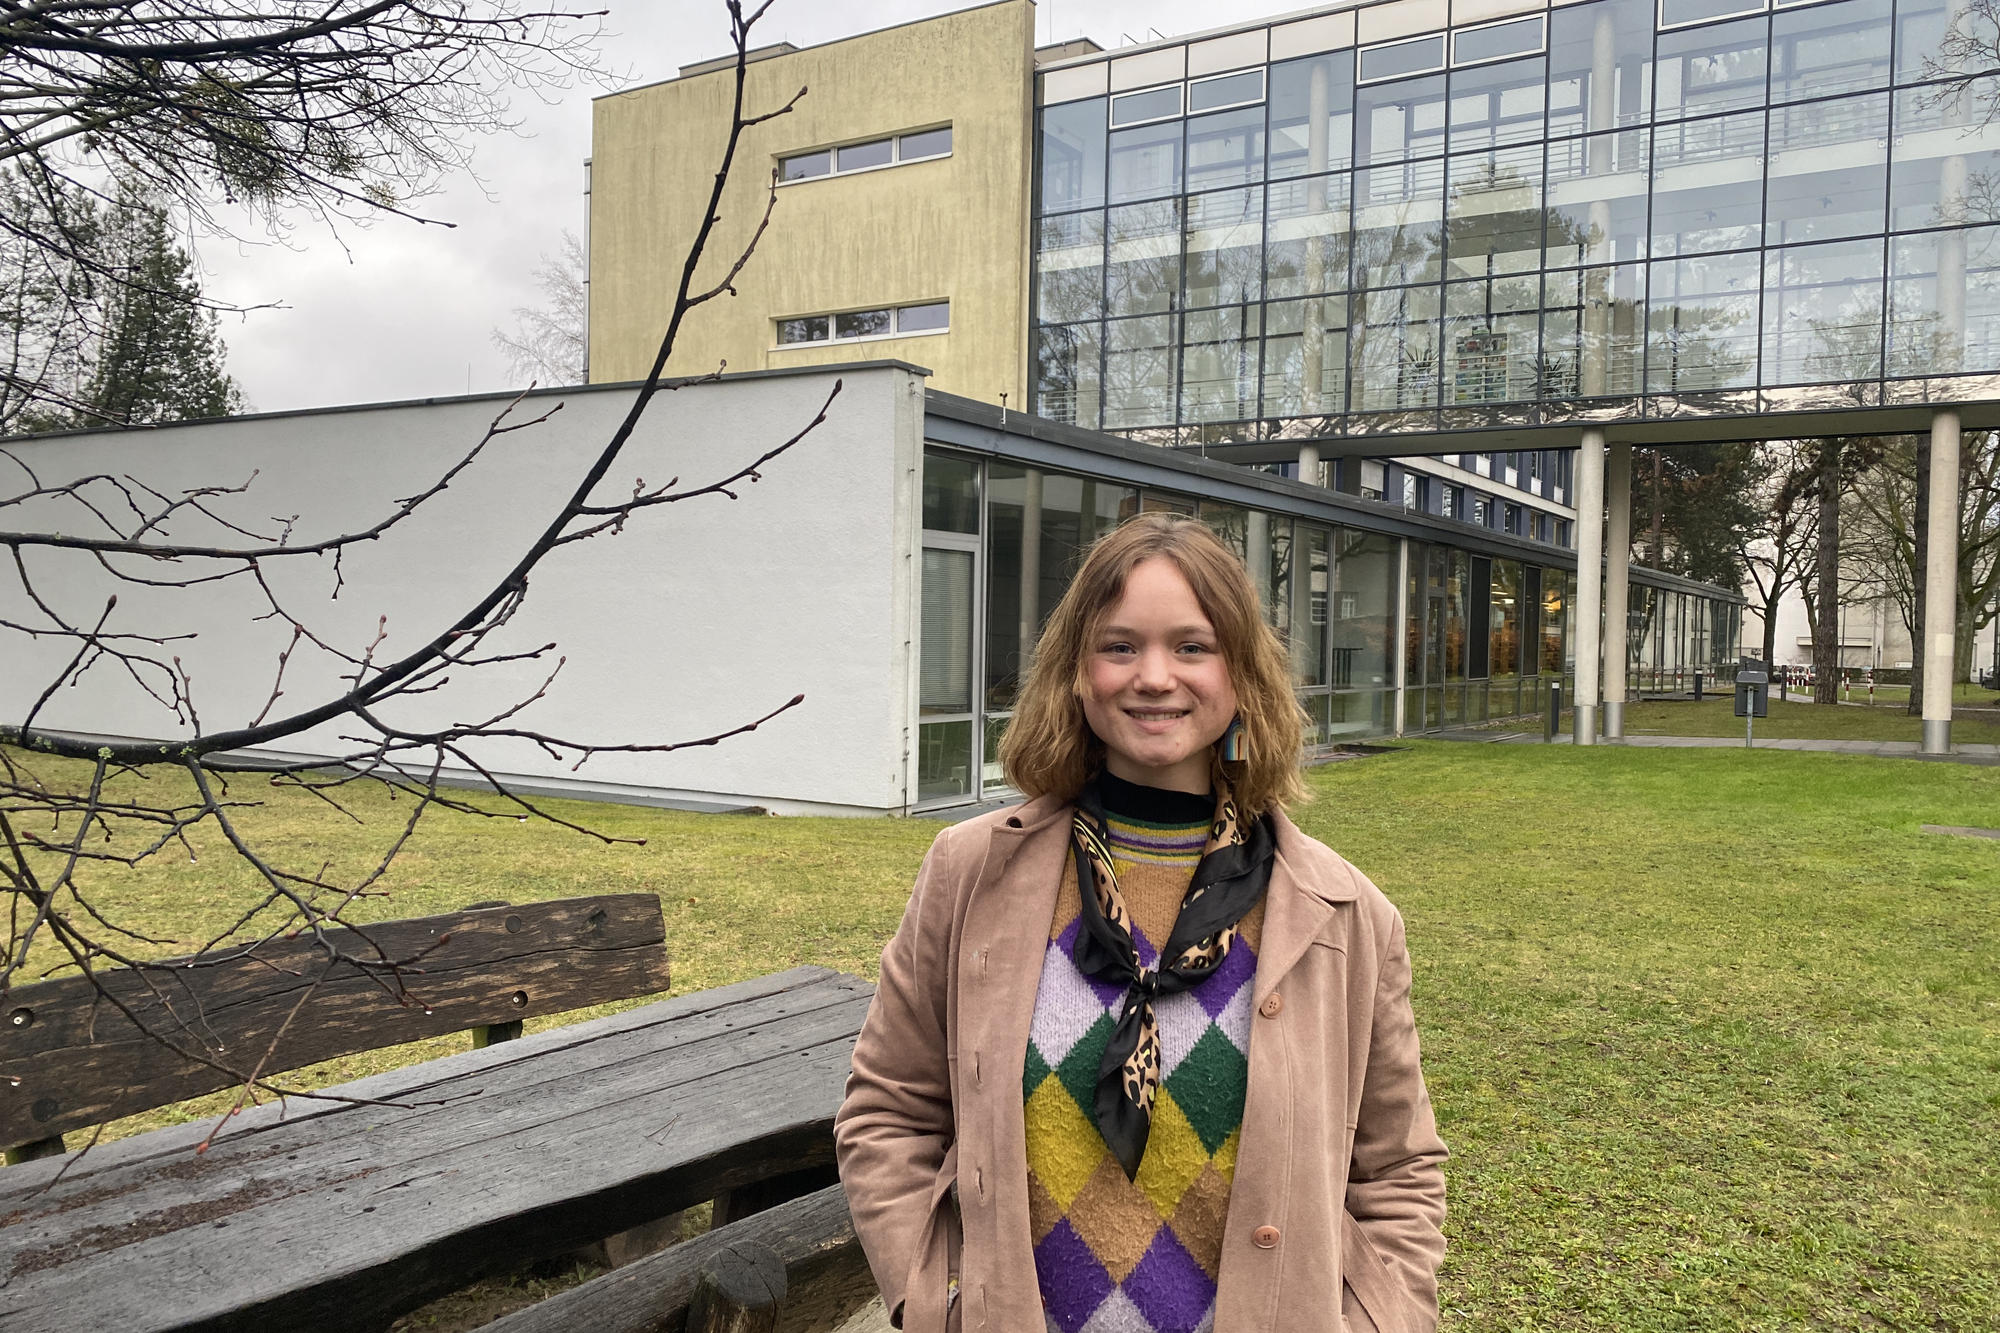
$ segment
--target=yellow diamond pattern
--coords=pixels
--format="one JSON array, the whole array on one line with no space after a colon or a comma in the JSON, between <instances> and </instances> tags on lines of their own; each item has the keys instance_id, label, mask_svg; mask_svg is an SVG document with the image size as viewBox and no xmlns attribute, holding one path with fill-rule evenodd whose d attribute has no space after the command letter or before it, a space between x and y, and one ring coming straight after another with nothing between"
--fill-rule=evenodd
<instances>
[{"instance_id":1,"label":"yellow diamond pattern","mask_svg":"<svg viewBox=\"0 0 2000 1333\"><path fill-rule=\"evenodd\" d=\"M1024 1105L1029 1168L1066 1213L1099 1164L1110 1153L1094 1123L1088 1119L1054 1073L1049 1074Z\"/></svg>"},{"instance_id":2,"label":"yellow diamond pattern","mask_svg":"<svg viewBox=\"0 0 2000 1333\"><path fill-rule=\"evenodd\" d=\"M1162 1084L1154 1109L1146 1148L1135 1183L1147 1196L1163 1220L1171 1217L1183 1194L1209 1160L1196 1132L1166 1087Z\"/></svg>"}]
</instances>

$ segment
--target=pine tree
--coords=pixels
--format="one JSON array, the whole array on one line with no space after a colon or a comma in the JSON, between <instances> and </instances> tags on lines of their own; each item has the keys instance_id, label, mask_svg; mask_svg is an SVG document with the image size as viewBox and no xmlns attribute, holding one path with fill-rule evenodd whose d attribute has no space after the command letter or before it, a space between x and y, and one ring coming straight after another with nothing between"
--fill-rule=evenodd
<instances>
[{"instance_id":1,"label":"pine tree","mask_svg":"<svg viewBox=\"0 0 2000 1333\"><path fill-rule=\"evenodd\" d=\"M120 195L104 227L106 257L116 277L105 285L101 334L79 409L77 424L136 424L226 415L241 408L241 391L224 369L226 352L213 310L205 306L192 259L172 235L166 210L139 197Z\"/></svg>"}]
</instances>

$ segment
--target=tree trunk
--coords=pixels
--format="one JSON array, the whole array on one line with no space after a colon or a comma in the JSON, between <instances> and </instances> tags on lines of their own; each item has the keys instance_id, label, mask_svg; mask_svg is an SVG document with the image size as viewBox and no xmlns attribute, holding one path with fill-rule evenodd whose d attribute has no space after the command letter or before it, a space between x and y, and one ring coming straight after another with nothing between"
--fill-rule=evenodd
<instances>
[{"instance_id":1,"label":"tree trunk","mask_svg":"<svg viewBox=\"0 0 2000 1333\"><path fill-rule=\"evenodd\" d=\"M1782 599L1782 594L1775 586L1773 592L1767 597L1763 613L1762 659L1768 669L1775 669L1775 652L1778 614Z\"/></svg>"},{"instance_id":2,"label":"tree trunk","mask_svg":"<svg viewBox=\"0 0 2000 1333\"><path fill-rule=\"evenodd\" d=\"M1653 505L1650 541L1650 566L1656 570L1663 568L1664 552L1663 507L1663 453L1656 447L1652 451L1652 495Z\"/></svg>"},{"instance_id":3,"label":"tree trunk","mask_svg":"<svg viewBox=\"0 0 2000 1333\"><path fill-rule=\"evenodd\" d=\"M1914 614L1912 618L1912 661L1907 712L1913 716L1922 716L1926 658L1925 600L1929 538L1930 436L1926 431L1914 436L1915 450L1913 560Z\"/></svg>"},{"instance_id":4,"label":"tree trunk","mask_svg":"<svg viewBox=\"0 0 2000 1333\"><path fill-rule=\"evenodd\" d=\"M1839 612L1840 608L1839 557L1840 441L1830 439L1821 441L1817 480L1818 518L1815 615L1812 633L1812 654L1815 677L1814 703L1829 706L1839 703Z\"/></svg>"}]
</instances>

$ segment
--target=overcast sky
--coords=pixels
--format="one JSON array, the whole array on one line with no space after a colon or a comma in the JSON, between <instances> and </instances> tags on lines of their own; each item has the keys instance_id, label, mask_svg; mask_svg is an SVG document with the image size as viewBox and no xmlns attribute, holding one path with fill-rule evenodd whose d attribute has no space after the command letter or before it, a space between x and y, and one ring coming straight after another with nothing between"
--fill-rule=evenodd
<instances>
[{"instance_id":1,"label":"overcast sky","mask_svg":"<svg viewBox=\"0 0 2000 1333\"><path fill-rule=\"evenodd\" d=\"M550 106L527 94L513 100L521 134L494 136L476 146L476 168L484 184L456 179L420 210L455 226L423 226L392 217L334 236L316 224L299 222L286 245L204 241L200 248L209 294L241 306L279 302L283 308L224 318L230 366L254 409L263 411L490 391L510 387L505 359L491 344L492 329L513 326L513 308L540 303L532 275L543 255L556 253L564 228L583 234L583 163L589 152L590 100L609 88L580 87ZM609 0L604 64L623 87L672 77L680 65L727 53L727 18L721 0ZM1107 48L1298 10L1311 0L1247 0L1223 12L1210 0L1041 0L1037 43L1088 35ZM778 0L753 36L758 44L786 40L804 46L968 7L952 0Z\"/></svg>"}]
</instances>

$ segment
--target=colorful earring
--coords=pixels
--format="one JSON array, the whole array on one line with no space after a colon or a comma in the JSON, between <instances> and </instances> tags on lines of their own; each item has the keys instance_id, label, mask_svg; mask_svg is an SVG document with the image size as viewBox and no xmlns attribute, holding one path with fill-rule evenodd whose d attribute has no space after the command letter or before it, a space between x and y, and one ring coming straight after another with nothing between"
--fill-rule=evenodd
<instances>
[{"instance_id":1,"label":"colorful earring","mask_svg":"<svg viewBox=\"0 0 2000 1333\"><path fill-rule=\"evenodd\" d=\"M1223 762L1235 763L1242 762L1244 758L1244 728L1242 720L1240 716L1234 719L1226 730L1220 742L1220 756Z\"/></svg>"}]
</instances>

